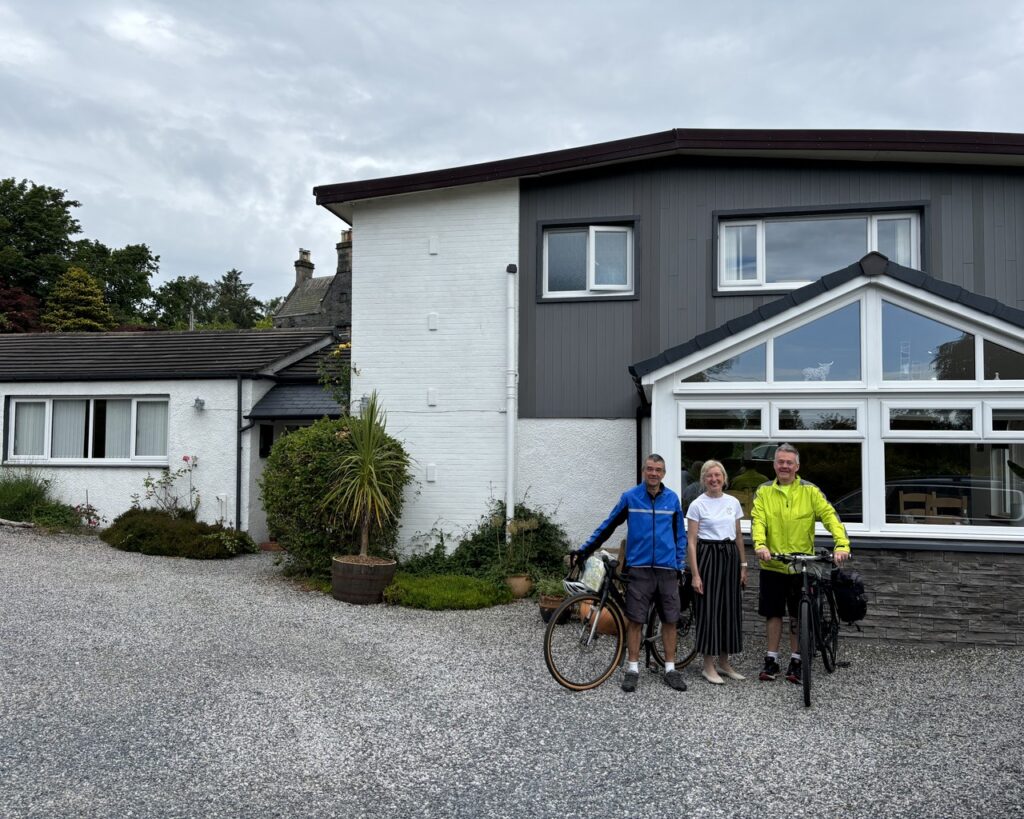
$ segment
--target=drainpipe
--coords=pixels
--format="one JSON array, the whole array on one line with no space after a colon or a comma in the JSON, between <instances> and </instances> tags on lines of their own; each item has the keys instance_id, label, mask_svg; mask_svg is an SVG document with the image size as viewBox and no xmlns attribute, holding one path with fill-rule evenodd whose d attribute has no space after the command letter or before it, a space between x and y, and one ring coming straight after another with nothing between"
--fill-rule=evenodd
<instances>
[{"instance_id":1,"label":"drainpipe","mask_svg":"<svg viewBox=\"0 0 1024 819\"><path fill-rule=\"evenodd\" d=\"M648 400L642 384L641 378L630 366L630 372L639 395L640 403L636 408L635 413L635 463L637 484L641 483L643 479L642 472L645 454L643 450L642 425L644 417L651 417L651 405Z\"/></svg>"},{"instance_id":2,"label":"drainpipe","mask_svg":"<svg viewBox=\"0 0 1024 819\"><path fill-rule=\"evenodd\" d=\"M235 531L241 531L241 500L243 433L255 426L255 420L243 425L242 392L242 378L239 373L236 377L236 403L237 423L236 446L236 470L235 493L236 497L235 526Z\"/></svg>"},{"instance_id":3,"label":"drainpipe","mask_svg":"<svg viewBox=\"0 0 1024 819\"><path fill-rule=\"evenodd\" d=\"M517 400L516 325L517 265L509 264L506 269L507 277L507 358L506 381L506 484L505 499L506 521L506 543L510 542L509 526L514 516L515 502L515 462L516 448L515 443Z\"/></svg>"}]
</instances>

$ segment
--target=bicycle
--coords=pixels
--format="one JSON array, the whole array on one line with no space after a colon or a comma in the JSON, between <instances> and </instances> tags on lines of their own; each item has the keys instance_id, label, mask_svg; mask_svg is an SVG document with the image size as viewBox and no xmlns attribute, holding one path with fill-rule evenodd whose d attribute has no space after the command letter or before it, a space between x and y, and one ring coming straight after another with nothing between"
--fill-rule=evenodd
<instances>
[{"instance_id":1,"label":"bicycle","mask_svg":"<svg viewBox=\"0 0 1024 819\"><path fill-rule=\"evenodd\" d=\"M605 682L622 664L626 649L626 624L623 586L629 578L618 573L618 560L608 555L600 555L607 570L598 590L578 593L578 570L574 570L563 582L570 595L551 615L544 635L544 658L549 671L559 684L573 691L593 689ZM690 663L697 654L694 644L694 608L691 599L682 604L677 629L675 660L676 668L681 669ZM656 606L652 604L642 635L642 646L645 656L645 667L654 672L665 665L665 654L661 634L662 629Z\"/></svg>"},{"instance_id":2,"label":"bicycle","mask_svg":"<svg viewBox=\"0 0 1024 819\"><path fill-rule=\"evenodd\" d=\"M840 622L835 598L831 582L831 574L824 577L819 563L827 563L831 566L835 565L831 551L818 547L813 554L771 554L772 558L797 567L802 577L802 587L798 610L798 644L801 660L801 681L805 708L811 704L812 670L815 653L820 653L825 671L831 675L838 666L839 636Z\"/></svg>"}]
</instances>

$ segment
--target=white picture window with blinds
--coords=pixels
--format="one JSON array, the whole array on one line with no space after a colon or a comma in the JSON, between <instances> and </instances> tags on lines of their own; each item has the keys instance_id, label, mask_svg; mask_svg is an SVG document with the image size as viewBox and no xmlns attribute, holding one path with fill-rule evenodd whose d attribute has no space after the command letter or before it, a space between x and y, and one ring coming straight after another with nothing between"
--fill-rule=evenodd
<instances>
[{"instance_id":1,"label":"white picture window with blinds","mask_svg":"<svg viewBox=\"0 0 1024 819\"><path fill-rule=\"evenodd\" d=\"M92 398L20 398L11 400L8 452L8 461L81 462L85 461L167 463L168 400L158 398Z\"/></svg>"}]
</instances>

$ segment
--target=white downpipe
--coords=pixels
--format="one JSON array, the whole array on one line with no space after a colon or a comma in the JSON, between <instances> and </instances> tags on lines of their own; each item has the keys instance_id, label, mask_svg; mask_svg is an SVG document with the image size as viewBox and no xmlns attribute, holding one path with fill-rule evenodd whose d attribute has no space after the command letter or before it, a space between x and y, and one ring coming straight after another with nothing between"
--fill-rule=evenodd
<instances>
[{"instance_id":1,"label":"white downpipe","mask_svg":"<svg viewBox=\"0 0 1024 819\"><path fill-rule=\"evenodd\" d=\"M506 387L506 483L505 498L506 520L506 538L511 537L507 529L513 518L515 505L515 466L516 444L515 440L517 411L517 350L516 346L517 326L516 298L517 294L517 265L509 264L506 269L507 277L507 352Z\"/></svg>"}]
</instances>

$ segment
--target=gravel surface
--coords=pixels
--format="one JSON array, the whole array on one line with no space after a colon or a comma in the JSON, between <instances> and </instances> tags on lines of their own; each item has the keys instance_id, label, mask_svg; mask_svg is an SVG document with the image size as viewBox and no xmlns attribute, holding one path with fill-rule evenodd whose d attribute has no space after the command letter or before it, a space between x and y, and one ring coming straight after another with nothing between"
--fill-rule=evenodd
<instances>
[{"instance_id":1,"label":"gravel surface","mask_svg":"<svg viewBox=\"0 0 1024 819\"><path fill-rule=\"evenodd\" d=\"M49 536L0 526L0 816L235 817L267 816L554 817L645 816L927 817L1020 816L1024 813L1020 706L1024 651L998 649L932 649L848 641L843 648L852 665L831 676L817 673L814 706L804 710L797 687L784 683L732 682L713 688L691 667L684 670L691 690L674 693L656 675L643 673L636 694L621 693L617 677L596 691L573 694L555 684L542 662L542 626L535 603L525 602L478 612L428 613L397 608L350 606L285 582L269 553L206 563L121 553L90 537ZM752 641L735 665L754 678L764 643Z\"/></svg>"}]
</instances>

